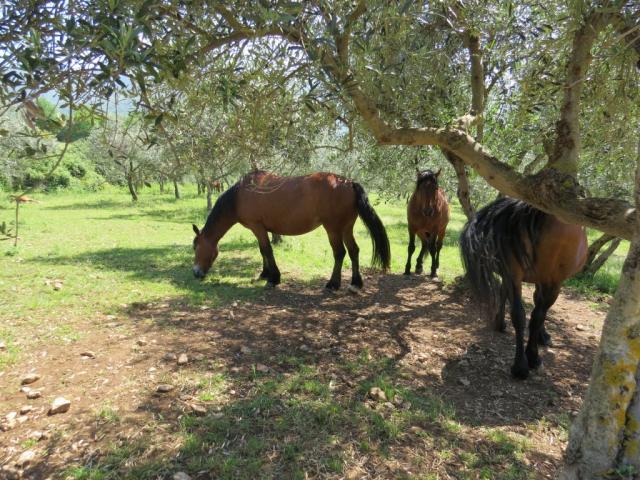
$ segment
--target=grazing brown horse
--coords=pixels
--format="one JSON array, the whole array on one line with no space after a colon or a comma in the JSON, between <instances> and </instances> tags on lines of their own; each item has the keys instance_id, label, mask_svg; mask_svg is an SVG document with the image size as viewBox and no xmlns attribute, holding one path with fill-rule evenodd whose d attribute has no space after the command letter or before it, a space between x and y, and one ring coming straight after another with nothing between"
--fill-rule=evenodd
<instances>
[{"instance_id":1,"label":"grazing brown horse","mask_svg":"<svg viewBox=\"0 0 640 480\"><path fill-rule=\"evenodd\" d=\"M472 290L477 298L488 308L489 316L497 330L505 331L505 300L509 300L516 337L516 356L511 371L515 378L526 379L530 369L536 369L541 363L538 351L538 344L550 345L550 338L544 327L545 314L556 301L563 281L582 270L587 254L587 239L584 227L568 224L521 201L506 197L496 200L479 211L476 217L465 225L460 240L463 261ZM522 282L535 283L534 306L529 325L529 339L525 350L524 337L526 317L522 299Z\"/></svg>"},{"instance_id":2,"label":"grazing brown horse","mask_svg":"<svg viewBox=\"0 0 640 480\"><path fill-rule=\"evenodd\" d=\"M218 255L218 242L234 224L239 223L252 231L257 238L263 261L263 269L260 277L268 281L267 285L274 286L280 283L280 275L267 232L283 235L300 235L311 231L321 225L325 228L332 248L335 262L332 275L326 287L335 291L340 287L342 266L346 246L352 265L351 289L360 289L363 284L359 269L359 248L353 236L353 227L358 215L369 230L373 243L373 263L387 270L390 260L390 248L385 228L369 202L363 188L357 183L331 173L315 173L310 175L294 177L282 177L263 171L256 171L246 175L218 198L202 230L193 225L196 236L193 243L195 254L193 274L202 280Z\"/></svg>"},{"instance_id":3,"label":"grazing brown horse","mask_svg":"<svg viewBox=\"0 0 640 480\"><path fill-rule=\"evenodd\" d=\"M212 185L212 189L217 193L223 192L222 191L223 189L222 184L219 180L215 180Z\"/></svg>"},{"instance_id":4,"label":"grazing brown horse","mask_svg":"<svg viewBox=\"0 0 640 480\"><path fill-rule=\"evenodd\" d=\"M415 250L415 238L417 234L422 244L416 263L415 273L420 275L423 271L423 258L428 247L431 257L431 277L436 279L439 266L439 257L449 219L449 206L444 191L438 187L438 177L442 170L434 173L430 170L417 173L416 188L410 199L407 209L407 213L409 236L408 257L404 273L408 276L411 272L411 258Z\"/></svg>"}]
</instances>

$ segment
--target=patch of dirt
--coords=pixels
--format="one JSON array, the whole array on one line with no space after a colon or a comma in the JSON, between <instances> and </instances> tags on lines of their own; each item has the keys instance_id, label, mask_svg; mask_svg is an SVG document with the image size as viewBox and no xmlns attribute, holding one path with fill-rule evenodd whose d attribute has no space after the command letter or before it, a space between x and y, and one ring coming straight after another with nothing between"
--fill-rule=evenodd
<instances>
[{"instance_id":1,"label":"patch of dirt","mask_svg":"<svg viewBox=\"0 0 640 480\"><path fill-rule=\"evenodd\" d=\"M239 302L221 308L191 307L177 303L135 304L116 318L99 315L79 327L84 332L81 340L65 345L43 345L22 354L23 361L0 374L0 419L28 404L34 408L11 429L0 433L0 462L9 476L18 457L29 448L37 455L25 468L27 478L56 478L71 464L85 465L101 457L115 440L133 441L145 432L157 435L157 450L173 451L164 432L174 427L180 416L193 410L194 392L187 387L189 378L204 372L225 371L234 378L234 388L224 394L230 402L249 396L251 373L258 363L268 367L270 374L287 375L287 368L276 361L287 354L312 358L319 370L332 378L338 395L355 395L362 377L347 375L336 364L360 358L364 354L376 359L385 358L398 368L400 382L407 387L429 391L454 405L457 422L475 429L498 428L525 435L533 441L526 459L540 478L551 477L560 463L565 440L557 424L544 425L532 431L530 425L565 416L568 421L580 407L605 313L591 309L588 302L562 294L548 315L546 325L555 345L541 352L544 367L525 381L513 381L508 372L514 355L513 330L500 334L488 330L478 310L463 290L430 282L426 277L390 275L365 278L365 289L357 296L343 290L332 295L319 286L310 287L289 283L265 292L255 301ZM387 461L360 459L346 469L357 473L351 478L394 478L411 464L404 456L423 455L423 473L435 471L444 479L455 466L429 455L427 442L413 429L391 448ZM34 370L42 377L28 387L42 391L40 399L28 400L20 388L21 377ZM71 401L69 413L47 416L48 405L60 395ZM187 354L190 362L180 367L173 355ZM166 394L155 391L160 383L176 387ZM38 431L46 433L40 441L29 440ZM109 423L110 414L127 421ZM80 356L88 350L96 354L94 358Z\"/></svg>"}]
</instances>

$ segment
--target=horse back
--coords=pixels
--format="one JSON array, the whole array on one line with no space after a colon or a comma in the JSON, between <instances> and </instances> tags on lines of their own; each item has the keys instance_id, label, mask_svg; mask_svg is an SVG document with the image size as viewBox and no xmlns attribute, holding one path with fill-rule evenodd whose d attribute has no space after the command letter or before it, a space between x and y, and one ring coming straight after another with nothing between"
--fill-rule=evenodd
<instances>
[{"instance_id":1,"label":"horse back","mask_svg":"<svg viewBox=\"0 0 640 480\"><path fill-rule=\"evenodd\" d=\"M303 176L283 177L267 172L252 172L241 179L237 202L238 220L246 226L253 224L262 224L270 231L286 235L296 235L306 233L316 228L320 225L335 222L355 221L356 216L355 195L352 182L344 177L328 172L319 172Z\"/></svg>"}]
</instances>

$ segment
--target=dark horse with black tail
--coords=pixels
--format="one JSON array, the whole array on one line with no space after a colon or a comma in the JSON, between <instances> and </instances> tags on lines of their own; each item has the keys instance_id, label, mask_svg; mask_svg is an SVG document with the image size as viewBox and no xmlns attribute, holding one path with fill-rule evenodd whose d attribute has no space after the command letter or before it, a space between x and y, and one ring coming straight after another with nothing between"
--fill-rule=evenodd
<instances>
[{"instance_id":1,"label":"dark horse with black tail","mask_svg":"<svg viewBox=\"0 0 640 480\"><path fill-rule=\"evenodd\" d=\"M495 328L502 332L505 328L505 302L508 298L511 309L511 317L516 336L516 356L511 371L516 378L526 379L530 369L536 369L541 363L538 351L538 344L550 345L550 338L544 327L545 314L557 299L562 282L581 270L587 256L587 237L583 227L566 223L521 201L510 198L501 198L491 203L479 211L476 217L466 224L462 232L460 242L463 262L473 292L487 307ZM529 339L525 350L524 337L526 317L522 299L522 282L535 283L534 306L529 325Z\"/></svg>"},{"instance_id":2,"label":"dark horse with black tail","mask_svg":"<svg viewBox=\"0 0 640 480\"><path fill-rule=\"evenodd\" d=\"M370 232L373 244L373 264L388 269L390 261L390 247L385 228L369 202L363 188L357 183L331 173L315 173L310 175L294 177L282 177L263 171L248 173L219 197L207 219L202 232L194 225L195 238L193 244L195 252L194 275L202 280L218 255L218 242L234 224L239 223L252 231L258 240L263 260L263 269L260 277L267 280L267 285L274 286L280 283L280 274L267 233L271 232L282 235L299 235L310 232L321 225L325 228L332 248L335 262L332 275L325 288L336 290L340 288L342 263L347 251L352 262L352 277L350 289L361 289L363 282L359 270L359 248L353 235L353 226L359 215Z\"/></svg>"},{"instance_id":3,"label":"dark horse with black tail","mask_svg":"<svg viewBox=\"0 0 640 480\"><path fill-rule=\"evenodd\" d=\"M427 248L431 256L431 265L430 278L437 278L437 270L439 266L439 258L449 219L449 207L445 193L438 185L438 179L441 169L435 173L430 170L417 171L416 188L410 199L407 208L408 231L409 235L408 256L404 274L409 275L411 271L411 258L415 250L415 238L417 234L421 241L421 248L416 263L415 273L420 275L423 271L423 259Z\"/></svg>"}]
</instances>

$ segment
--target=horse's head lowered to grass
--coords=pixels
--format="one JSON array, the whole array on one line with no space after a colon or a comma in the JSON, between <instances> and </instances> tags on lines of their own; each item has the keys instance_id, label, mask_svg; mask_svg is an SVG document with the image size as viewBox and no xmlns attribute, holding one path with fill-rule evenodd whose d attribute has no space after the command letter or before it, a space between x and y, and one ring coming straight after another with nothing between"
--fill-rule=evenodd
<instances>
[{"instance_id":1,"label":"horse's head lowered to grass","mask_svg":"<svg viewBox=\"0 0 640 480\"><path fill-rule=\"evenodd\" d=\"M193 267L194 276L199 279L203 279L206 275L218 255L218 250L217 241L215 243L201 233L196 225L192 225L194 232L196 235L193 241L193 246L195 254L195 259Z\"/></svg>"}]
</instances>

